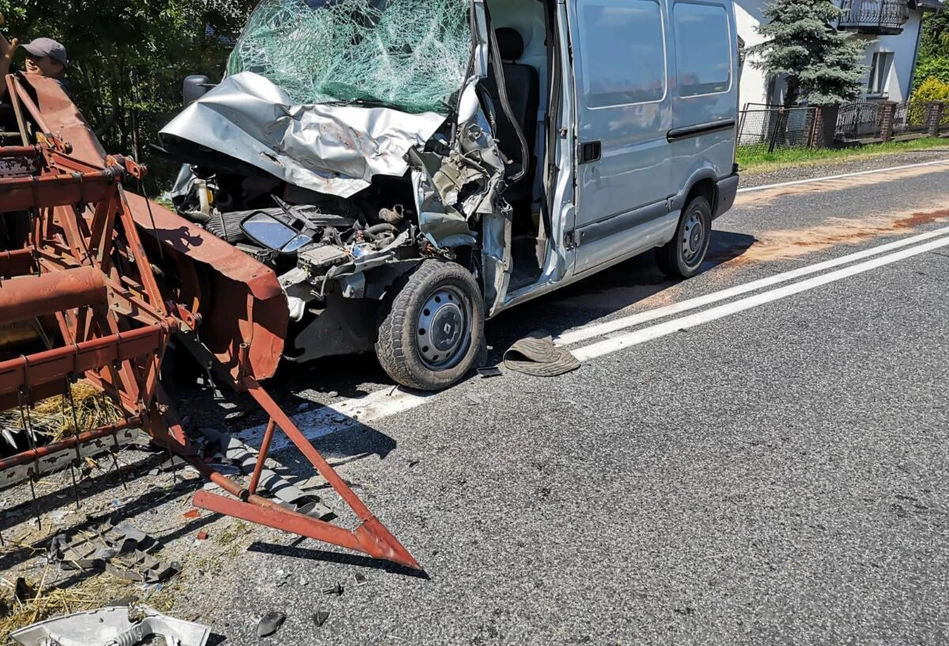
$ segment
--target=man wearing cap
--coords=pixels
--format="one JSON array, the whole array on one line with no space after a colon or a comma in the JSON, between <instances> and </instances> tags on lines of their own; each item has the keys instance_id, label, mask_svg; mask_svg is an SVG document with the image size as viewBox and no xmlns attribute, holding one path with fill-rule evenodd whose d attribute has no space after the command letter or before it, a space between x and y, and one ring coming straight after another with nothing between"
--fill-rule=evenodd
<instances>
[{"instance_id":1,"label":"man wearing cap","mask_svg":"<svg viewBox=\"0 0 949 646\"><path fill-rule=\"evenodd\" d=\"M63 80L66 70L67 60L67 54L64 46L55 40L48 38L39 38L21 47L27 52L25 71L27 75L37 75L55 79L68 94L68 89ZM14 38L10 41L0 32L0 80L14 69L12 62L13 57L18 45L18 40ZM4 97L7 90L5 82L0 82L0 98ZM3 21L2 14L0 16L0 25Z\"/></svg>"}]
</instances>

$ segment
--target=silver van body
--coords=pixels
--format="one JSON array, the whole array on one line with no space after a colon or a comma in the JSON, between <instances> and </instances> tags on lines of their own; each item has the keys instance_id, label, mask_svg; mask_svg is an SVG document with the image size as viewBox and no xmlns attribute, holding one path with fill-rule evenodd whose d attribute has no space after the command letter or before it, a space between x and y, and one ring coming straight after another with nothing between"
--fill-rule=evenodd
<instances>
[{"instance_id":1,"label":"silver van body","mask_svg":"<svg viewBox=\"0 0 949 646\"><path fill-rule=\"evenodd\" d=\"M731 207L739 185L735 160L735 128L738 105L738 70L737 37L732 2L674 2L667 0L576 0L557 4L559 39L573 50L561 51L560 64L567 91L560 97L557 147L551 153L554 166L574 171L562 177L555 194L555 218L550 255L542 280L506 294L494 307L495 312L671 242L686 200L698 190L712 196L715 219ZM726 85L722 88L680 90L677 53L697 44L673 24L673 13L694 10L719 22L703 35L727 53ZM662 60L662 89L642 97L599 97L591 95L588 71L635 53L644 59ZM582 13L606 9L640 15L627 24L615 23L609 30L593 30L583 24ZM495 28L502 27L495 15ZM540 114L541 128L546 115Z\"/></svg>"},{"instance_id":2,"label":"silver van body","mask_svg":"<svg viewBox=\"0 0 949 646\"><path fill-rule=\"evenodd\" d=\"M441 7L464 2L468 24L451 24L452 35L470 28L470 49L453 69L464 82L444 103L418 108L379 100L368 90L357 99L301 103L256 68L240 67L208 93L198 97L161 132L167 154L187 162L175 191L182 214L213 225L219 218L228 236L227 216L211 205L233 202L243 243L278 270L300 330L294 361L375 348L384 366L395 379L414 388L437 388L457 381L483 357L483 319L655 248L663 270L685 278L699 271L707 249L711 222L731 207L738 188L735 129L738 106L738 42L732 2L722 0L439 0ZM418 0L310 2L299 11L326 11L329 5L374 4L372 21ZM396 203L386 178L400 178L413 204ZM390 334L417 327L419 336L408 351ZM451 269L434 267L437 262L464 266L473 280L449 276ZM356 302L370 301L382 307L380 330L374 328L376 317ZM412 357L388 357L387 343ZM269 0L281 9L306 0ZM260 211L261 198L273 199L278 206ZM339 201L360 203L352 214ZM330 210L339 223L330 226L324 218ZM206 191L220 195L200 199Z\"/></svg>"}]
</instances>

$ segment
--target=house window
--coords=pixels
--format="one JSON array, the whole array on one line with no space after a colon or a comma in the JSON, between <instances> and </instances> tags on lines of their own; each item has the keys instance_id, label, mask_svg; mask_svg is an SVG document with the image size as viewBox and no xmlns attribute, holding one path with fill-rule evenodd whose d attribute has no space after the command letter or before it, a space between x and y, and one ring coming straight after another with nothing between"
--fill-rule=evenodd
<instances>
[{"instance_id":1,"label":"house window","mask_svg":"<svg viewBox=\"0 0 949 646\"><path fill-rule=\"evenodd\" d=\"M873 58L870 71L867 93L872 96L886 96L887 83L893 63L894 55L892 52L875 52Z\"/></svg>"}]
</instances>

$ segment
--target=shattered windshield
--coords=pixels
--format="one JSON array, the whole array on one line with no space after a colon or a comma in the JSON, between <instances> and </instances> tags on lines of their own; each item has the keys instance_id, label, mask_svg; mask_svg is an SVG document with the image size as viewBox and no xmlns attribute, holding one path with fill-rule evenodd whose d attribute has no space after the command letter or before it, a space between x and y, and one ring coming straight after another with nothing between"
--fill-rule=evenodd
<instances>
[{"instance_id":1,"label":"shattered windshield","mask_svg":"<svg viewBox=\"0 0 949 646\"><path fill-rule=\"evenodd\" d=\"M431 111L447 114L445 101L463 85L469 61L472 39L469 17L470 0L264 0L254 11L228 62L228 73L253 72L265 77L284 90L298 104L345 102L387 106L412 113Z\"/></svg>"}]
</instances>

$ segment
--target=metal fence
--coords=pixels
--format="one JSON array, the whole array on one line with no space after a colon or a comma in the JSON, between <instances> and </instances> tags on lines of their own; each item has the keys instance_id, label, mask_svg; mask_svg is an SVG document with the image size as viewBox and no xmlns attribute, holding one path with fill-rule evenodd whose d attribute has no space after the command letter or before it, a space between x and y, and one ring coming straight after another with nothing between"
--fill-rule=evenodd
<instances>
[{"instance_id":1,"label":"metal fence","mask_svg":"<svg viewBox=\"0 0 949 646\"><path fill-rule=\"evenodd\" d=\"M895 111L893 129L894 133L901 135L920 133L925 133L928 129L929 103L925 102L906 102L897 104Z\"/></svg>"},{"instance_id":2,"label":"metal fence","mask_svg":"<svg viewBox=\"0 0 949 646\"><path fill-rule=\"evenodd\" d=\"M807 107L791 108L761 106L750 104L741 112L738 133L738 146L750 153L773 152L780 148L807 147L809 140L809 131L811 127L813 110Z\"/></svg>"},{"instance_id":3,"label":"metal fence","mask_svg":"<svg viewBox=\"0 0 949 646\"><path fill-rule=\"evenodd\" d=\"M859 102L844 105L840 107L837 118L836 139L843 141L852 141L864 139L872 139L878 137L882 129L882 118L883 114L880 102Z\"/></svg>"},{"instance_id":4,"label":"metal fence","mask_svg":"<svg viewBox=\"0 0 949 646\"><path fill-rule=\"evenodd\" d=\"M926 102L910 101L899 103L865 101L847 104L834 108L825 108L805 107L786 107L760 104L747 104L739 115L738 144L742 151L749 154L771 153L783 148L827 146L852 142L871 142L891 139L895 137L923 137L930 129L930 114L933 104ZM949 125L949 106L942 113L940 123L943 128ZM833 138L829 133L833 125Z\"/></svg>"}]
</instances>

